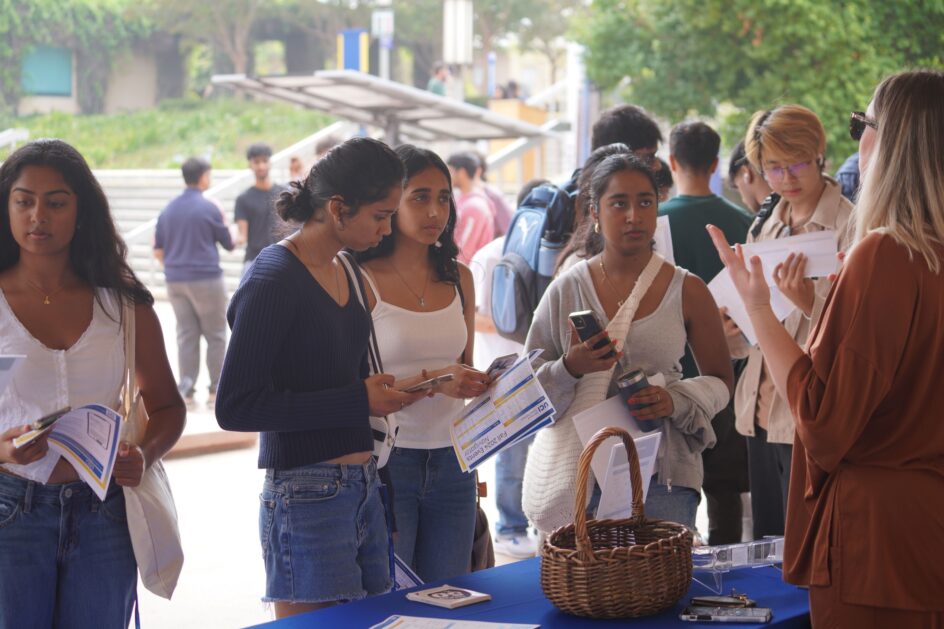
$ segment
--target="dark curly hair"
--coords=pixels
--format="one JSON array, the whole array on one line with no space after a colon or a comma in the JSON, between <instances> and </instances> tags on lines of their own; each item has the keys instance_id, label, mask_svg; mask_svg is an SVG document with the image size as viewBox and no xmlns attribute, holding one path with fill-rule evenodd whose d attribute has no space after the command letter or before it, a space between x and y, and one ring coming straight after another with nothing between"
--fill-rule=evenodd
<instances>
[{"instance_id":1,"label":"dark curly hair","mask_svg":"<svg viewBox=\"0 0 944 629\"><path fill-rule=\"evenodd\" d=\"M646 163L631 153L619 153L605 158L595 169L590 182L590 205L599 207L600 200L613 176L620 172L626 171L639 172L645 175L651 184L658 204L658 185L655 174ZM602 234L596 232L593 228L593 220L586 220L574 235L576 254L582 258L589 258L603 251L604 242Z\"/></svg>"},{"instance_id":2,"label":"dark curly hair","mask_svg":"<svg viewBox=\"0 0 944 629\"><path fill-rule=\"evenodd\" d=\"M117 231L105 193L83 157L74 147L59 139L39 139L28 143L13 152L0 168L0 272L17 265L20 255L20 248L13 236L10 223L9 203L12 186L20 176L24 168L31 166L45 166L58 171L77 197L77 215L76 228L69 246L69 265L77 276L92 287L111 289L123 299L136 304L153 305L153 296L139 280L127 263L127 246Z\"/></svg>"},{"instance_id":3,"label":"dark curly hair","mask_svg":"<svg viewBox=\"0 0 944 629\"><path fill-rule=\"evenodd\" d=\"M407 144L398 147L395 151L405 166L404 186L411 178L430 168L434 168L441 172L446 180L450 191L449 204L449 215L444 229L438 240L440 246L432 245L427 250L438 280L458 285L460 281L457 260L459 249L454 240L454 232L457 220L457 211L452 189L452 183L449 169L440 157L432 151ZM392 222L391 233L384 237L378 245L363 252L354 253L360 263L373 259L387 257L393 253L398 226L395 213Z\"/></svg>"},{"instance_id":4,"label":"dark curly hair","mask_svg":"<svg viewBox=\"0 0 944 629\"><path fill-rule=\"evenodd\" d=\"M588 224L592 224L589 213L591 181L595 170L599 164L612 155L623 154L631 154L631 149L624 143L618 142L596 148L586 160L577 178L578 191L575 200L575 225L574 230L557 259L554 274L558 274L566 261L570 256L575 254L582 258L579 248L583 234L583 227Z\"/></svg>"},{"instance_id":5,"label":"dark curly hair","mask_svg":"<svg viewBox=\"0 0 944 629\"><path fill-rule=\"evenodd\" d=\"M356 136L334 147L321 159L313 165L304 181L290 183L291 188L281 193L276 203L277 212L282 219L288 222L304 223L315 215L317 220L323 221L326 204L333 197L340 197L349 209L342 216L349 217L356 215L361 206L383 200L393 187L401 185L404 177L403 164L395 152L383 142L370 138Z\"/></svg>"}]
</instances>

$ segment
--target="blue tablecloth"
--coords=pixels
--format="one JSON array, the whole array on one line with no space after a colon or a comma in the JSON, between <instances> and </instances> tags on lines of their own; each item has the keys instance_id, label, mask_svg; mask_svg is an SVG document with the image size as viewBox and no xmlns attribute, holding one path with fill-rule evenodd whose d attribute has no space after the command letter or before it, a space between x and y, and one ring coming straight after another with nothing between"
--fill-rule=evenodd
<instances>
[{"instance_id":1,"label":"blue tablecloth","mask_svg":"<svg viewBox=\"0 0 944 629\"><path fill-rule=\"evenodd\" d=\"M677 627L720 626L716 623L692 623L679 620L678 615L691 596L711 593L704 587L694 582L686 597L674 608L656 616L634 619L610 620L593 620L566 615L559 611L544 596L539 583L540 559L535 558L471 574L424 585L421 589L445 583L490 594L493 600L453 610L448 610L406 600L405 590L268 623L257 626L273 629L328 628L365 628L382 621L393 614L441 618L538 624L543 628L569 628L630 626L642 629ZM805 629L810 627L808 598L806 590L784 583L780 571L773 567L731 571L724 576L725 594L733 588L757 601L758 606L773 608L773 617L768 626L789 629Z\"/></svg>"}]
</instances>

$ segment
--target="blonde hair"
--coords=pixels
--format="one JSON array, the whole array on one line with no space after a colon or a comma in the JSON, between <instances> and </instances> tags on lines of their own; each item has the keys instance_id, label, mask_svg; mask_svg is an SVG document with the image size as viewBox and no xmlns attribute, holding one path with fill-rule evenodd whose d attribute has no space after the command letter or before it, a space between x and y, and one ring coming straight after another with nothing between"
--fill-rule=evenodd
<instances>
[{"instance_id":1,"label":"blonde hair","mask_svg":"<svg viewBox=\"0 0 944 629\"><path fill-rule=\"evenodd\" d=\"M763 153L774 154L789 159L802 159L824 155L826 148L826 133L821 121L813 111L800 105L788 104L765 111L758 111L753 115L744 139L744 146L746 158L757 172L763 172Z\"/></svg>"},{"instance_id":2,"label":"blonde hair","mask_svg":"<svg viewBox=\"0 0 944 629\"><path fill-rule=\"evenodd\" d=\"M872 232L886 233L913 253L920 253L934 274L941 271L940 253L936 248L944 243L944 71L914 71L900 73L887 78L876 88L873 103L877 126L875 143L865 172L856 210L856 242Z\"/></svg>"}]
</instances>

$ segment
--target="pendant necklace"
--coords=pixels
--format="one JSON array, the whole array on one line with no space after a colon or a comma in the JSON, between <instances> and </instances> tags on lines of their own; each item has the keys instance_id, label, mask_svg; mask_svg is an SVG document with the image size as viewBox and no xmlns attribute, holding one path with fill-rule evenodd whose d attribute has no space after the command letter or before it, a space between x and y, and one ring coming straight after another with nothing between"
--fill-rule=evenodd
<instances>
[{"instance_id":1,"label":"pendant necklace","mask_svg":"<svg viewBox=\"0 0 944 629\"><path fill-rule=\"evenodd\" d=\"M38 292L44 295L43 304L48 306L52 303L50 298L55 296L65 288L64 284L50 292L45 290L38 284L29 279L24 277L23 279Z\"/></svg>"},{"instance_id":2,"label":"pendant necklace","mask_svg":"<svg viewBox=\"0 0 944 629\"><path fill-rule=\"evenodd\" d=\"M417 300L421 308L426 308L425 299L425 293L427 289L430 274L430 270L428 268L422 292L423 293L418 294L413 290L393 263L390 260L389 263L401 281L408 290Z\"/></svg>"}]
</instances>

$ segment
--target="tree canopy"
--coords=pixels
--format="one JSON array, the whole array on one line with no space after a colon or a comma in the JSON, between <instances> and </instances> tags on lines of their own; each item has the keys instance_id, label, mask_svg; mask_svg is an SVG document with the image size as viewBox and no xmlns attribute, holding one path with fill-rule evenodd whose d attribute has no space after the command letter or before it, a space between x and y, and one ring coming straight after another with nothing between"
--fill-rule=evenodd
<instances>
[{"instance_id":1,"label":"tree canopy","mask_svg":"<svg viewBox=\"0 0 944 629\"><path fill-rule=\"evenodd\" d=\"M835 163L856 149L846 130L849 111L865 108L877 83L889 73L918 66L944 67L944 0L912 0L908 2L876 2L869 0L594 0L582 13L576 28L577 39L587 47L587 67L590 78L603 89L621 89L624 97L673 122L693 116L718 117L722 120L721 130L729 147L741 138L752 112L792 101L816 111L826 127L831 157Z\"/></svg>"}]
</instances>

